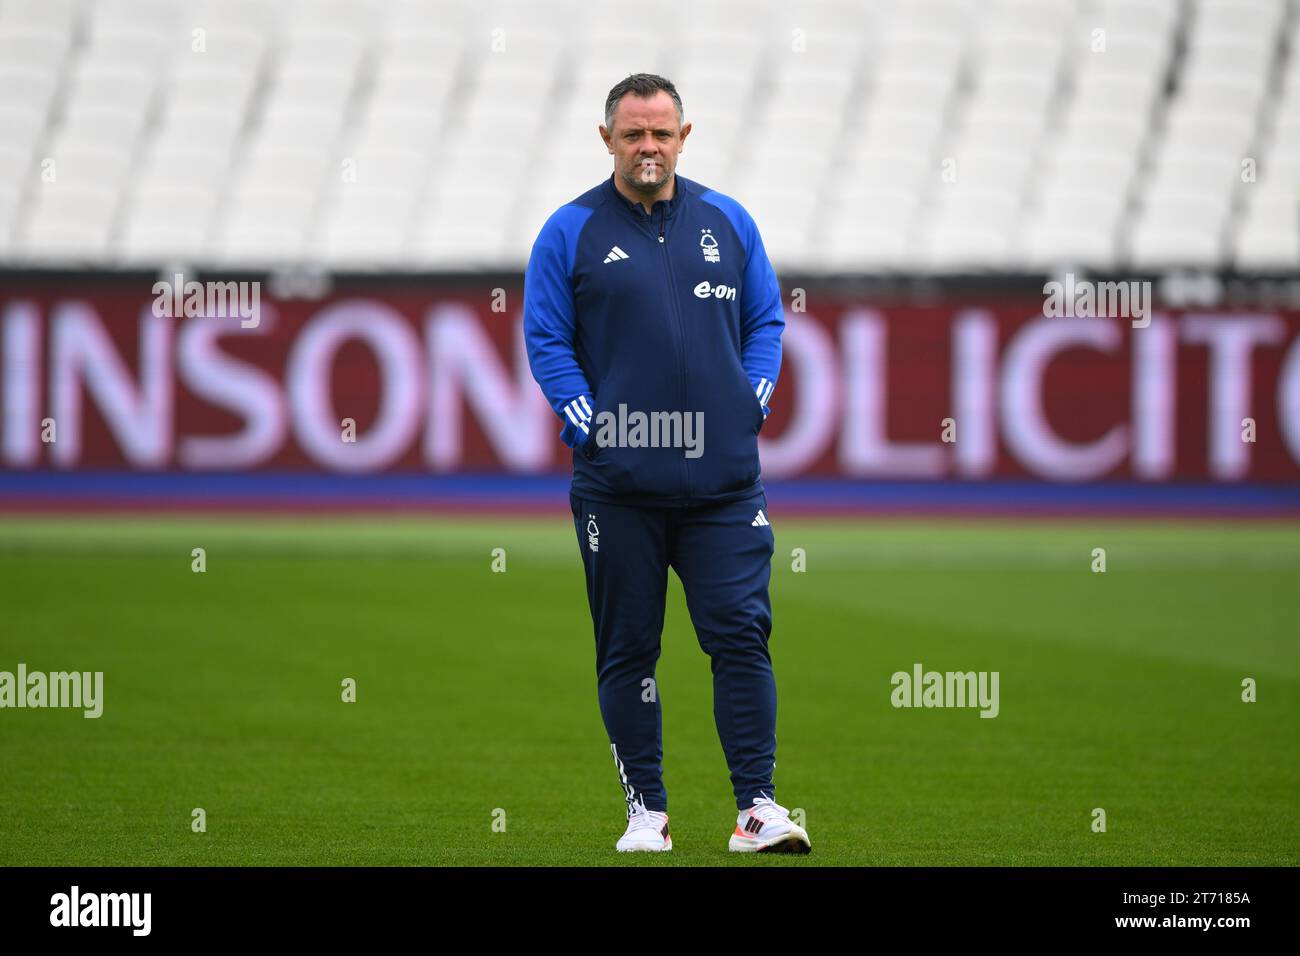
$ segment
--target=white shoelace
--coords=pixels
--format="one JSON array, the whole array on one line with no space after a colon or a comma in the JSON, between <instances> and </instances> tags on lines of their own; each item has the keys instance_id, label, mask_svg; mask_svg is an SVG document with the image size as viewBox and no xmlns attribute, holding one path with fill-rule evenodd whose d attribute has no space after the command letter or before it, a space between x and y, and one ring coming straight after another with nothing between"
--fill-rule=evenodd
<instances>
[{"instance_id":1,"label":"white shoelace","mask_svg":"<svg viewBox=\"0 0 1300 956\"><path fill-rule=\"evenodd\" d=\"M789 820L789 810L781 806L768 798L755 798L751 812L766 824L778 820Z\"/></svg>"},{"instance_id":2,"label":"white shoelace","mask_svg":"<svg viewBox=\"0 0 1300 956\"><path fill-rule=\"evenodd\" d=\"M664 814L646 809L643 804L635 803L631 813L628 818L628 831L643 828L653 829L657 831L661 829Z\"/></svg>"}]
</instances>

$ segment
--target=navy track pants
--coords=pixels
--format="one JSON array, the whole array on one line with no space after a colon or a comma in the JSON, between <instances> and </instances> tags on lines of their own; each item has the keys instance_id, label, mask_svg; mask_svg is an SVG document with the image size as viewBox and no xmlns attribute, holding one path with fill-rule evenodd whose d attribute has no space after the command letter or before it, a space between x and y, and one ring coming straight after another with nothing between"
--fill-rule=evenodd
<instances>
[{"instance_id":1,"label":"navy track pants","mask_svg":"<svg viewBox=\"0 0 1300 956\"><path fill-rule=\"evenodd\" d=\"M660 655L669 566L681 580L693 626L702 649L711 659L714 687L714 714L738 809L749 808L757 795L775 799L772 777L775 767L776 689L768 647L772 618L768 592L774 543L764 493L746 499L691 508L649 508L617 505L570 496L594 628L599 705L629 812L637 802L650 810L667 811L667 796L663 781L662 714L654 668Z\"/></svg>"}]
</instances>

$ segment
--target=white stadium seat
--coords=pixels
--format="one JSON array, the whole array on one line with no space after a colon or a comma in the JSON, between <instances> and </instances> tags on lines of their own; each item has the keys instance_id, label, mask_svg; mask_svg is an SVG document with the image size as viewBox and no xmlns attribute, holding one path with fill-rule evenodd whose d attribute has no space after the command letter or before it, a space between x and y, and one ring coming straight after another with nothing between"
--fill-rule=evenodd
<instances>
[{"instance_id":1,"label":"white stadium seat","mask_svg":"<svg viewBox=\"0 0 1300 956\"><path fill-rule=\"evenodd\" d=\"M1107 270L1116 268L1119 262L1115 243L1115 229L1096 223L1071 225L1049 222L1039 222L1030 226L1016 251L1031 268L1050 270L1063 266L1073 266Z\"/></svg>"},{"instance_id":2,"label":"white stadium seat","mask_svg":"<svg viewBox=\"0 0 1300 956\"><path fill-rule=\"evenodd\" d=\"M26 28L33 28L70 35L76 21L77 5L73 0L6 0L0 11L0 30Z\"/></svg>"},{"instance_id":3,"label":"white stadium seat","mask_svg":"<svg viewBox=\"0 0 1300 956\"><path fill-rule=\"evenodd\" d=\"M59 82L57 74L41 69L33 69L25 67L13 67L0 62L0 108L20 108L33 110L41 114L43 122L48 120L48 111Z\"/></svg>"},{"instance_id":4,"label":"white stadium seat","mask_svg":"<svg viewBox=\"0 0 1300 956\"><path fill-rule=\"evenodd\" d=\"M56 140L41 158L41 186L93 187L110 191L120 190L126 186L133 171L132 153L109 145L71 141Z\"/></svg>"},{"instance_id":5,"label":"white stadium seat","mask_svg":"<svg viewBox=\"0 0 1300 956\"><path fill-rule=\"evenodd\" d=\"M41 72L57 70L61 65L70 45L69 35L41 28L11 28L0 22L0 65L7 69L25 69Z\"/></svg>"},{"instance_id":6,"label":"white stadium seat","mask_svg":"<svg viewBox=\"0 0 1300 956\"><path fill-rule=\"evenodd\" d=\"M1297 212L1295 202L1277 202L1266 204L1257 204L1243 222L1236 236L1234 262L1241 269L1247 271L1284 272L1293 274L1300 269L1300 216Z\"/></svg>"},{"instance_id":7,"label":"white stadium seat","mask_svg":"<svg viewBox=\"0 0 1300 956\"><path fill-rule=\"evenodd\" d=\"M610 173L610 158L597 133L608 88L630 69L660 70L678 82L693 129L679 171L745 202L782 267L816 271L1043 268L1066 262L1100 268L1226 267L1265 271L1295 269L1294 213L1300 172L1300 3L1281 0L845 0L712 0L678 16L631 22L621 8L566 0L451 4L438 0L0 0L0 262L157 263L168 256L254 266L322 259L335 268L515 268L523 263L542 219Z\"/></svg>"},{"instance_id":8,"label":"white stadium seat","mask_svg":"<svg viewBox=\"0 0 1300 956\"><path fill-rule=\"evenodd\" d=\"M170 221L161 223L133 221L128 223L123 232L117 259L118 264L140 268L181 261L196 261L205 256L207 240L207 229L203 227L185 226Z\"/></svg>"}]
</instances>

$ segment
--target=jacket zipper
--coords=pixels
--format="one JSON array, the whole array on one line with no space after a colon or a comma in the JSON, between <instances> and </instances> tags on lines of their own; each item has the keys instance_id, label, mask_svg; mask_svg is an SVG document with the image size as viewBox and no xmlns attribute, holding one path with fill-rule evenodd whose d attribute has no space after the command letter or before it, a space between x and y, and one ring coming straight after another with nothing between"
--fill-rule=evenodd
<instances>
[{"instance_id":1,"label":"jacket zipper","mask_svg":"<svg viewBox=\"0 0 1300 956\"><path fill-rule=\"evenodd\" d=\"M663 260L668 281L668 289L676 330L676 342L678 353L678 374L681 384L678 394L681 400L680 406L683 418L688 414L689 396L687 389L684 341L684 329L676 296L676 287L673 277L665 236L666 207L661 211L658 241L664 254ZM690 499L693 492L688 458L682 454L682 465L686 499ZM686 423L683 419L683 430Z\"/></svg>"}]
</instances>

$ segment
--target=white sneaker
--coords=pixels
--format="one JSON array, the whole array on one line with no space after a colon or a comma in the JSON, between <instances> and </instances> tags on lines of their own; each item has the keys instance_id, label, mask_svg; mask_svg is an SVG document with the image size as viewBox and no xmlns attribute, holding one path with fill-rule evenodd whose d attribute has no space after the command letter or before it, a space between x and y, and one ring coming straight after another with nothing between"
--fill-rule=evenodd
<instances>
[{"instance_id":1,"label":"white sneaker","mask_svg":"<svg viewBox=\"0 0 1300 956\"><path fill-rule=\"evenodd\" d=\"M647 810L642 804L636 803L629 815L626 831L616 844L616 849L621 852L638 851L671 851L672 841L669 833L668 814L664 812Z\"/></svg>"},{"instance_id":2,"label":"white sneaker","mask_svg":"<svg viewBox=\"0 0 1300 956\"><path fill-rule=\"evenodd\" d=\"M788 810L765 797L753 798L754 807L739 812L736 828L729 841L729 850L737 852L761 852L807 854L811 849L810 839L806 831L790 819Z\"/></svg>"}]
</instances>

